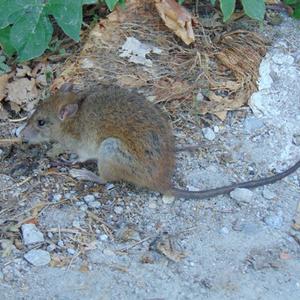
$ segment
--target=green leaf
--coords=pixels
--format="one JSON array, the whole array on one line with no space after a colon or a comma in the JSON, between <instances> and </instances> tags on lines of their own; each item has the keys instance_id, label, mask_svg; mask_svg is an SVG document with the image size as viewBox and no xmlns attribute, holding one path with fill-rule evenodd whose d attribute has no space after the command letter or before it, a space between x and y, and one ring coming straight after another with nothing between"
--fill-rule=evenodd
<instances>
[{"instance_id":1,"label":"green leaf","mask_svg":"<svg viewBox=\"0 0 300 300\"><path fill-rule=\"evenodd\" d=\"M0 55L0 75L4 74L11 71L11 69L5 62L6 59L4 55Z\"/></svg>"},{"instance_id":2,"label":"green leaf","mask_svg":"<svg viewBox=\"0 0 300 300\"><path fill-rule=\"evenodd\" d=\"M228 21L232 14L233 14L235 7L235 0L221 0L220 2L221 10L223 14L223 20L224 22Z\"/></svg>"},{"instance_id":3,"label":"green leaf","mask_svg":"<svg viewBox=\"0 0 300 300\"><path fill-rule=\"evenodd\" d=\"M66 34L76 41L79 41L80 35L79 37L82 21L82 0L49 0L46 9L49 14L53 15L59 25Z\"/></svg>"},{"instance_id":4,"label":"green leaf","mask_svg":"<svg viewBox=\"0 0 300 300\"><path fill-rule=\"evenodd\" d=\"M27 10L34 6L39 6L43 4L43 0L0 0L0 28L2 28L6 27L10 24L12 24L18 20L22 15L26 14Z\"/></svg>"},{"instance_id":5,"label":"green leaf","mask_svg":"<svg viewBox=\"0 0 300 300\"><path fill-rule=\"evenodd\" d=\"M32 8L30 15L25 15L22 17L12 26L10 34L10 40L13 46L17 50L19 57L17 58L21 61L29 60L35 57L40 56L44 52L48 45L51 39L53 31L52 25L46 15L42 13L44 9L41 7Z\"/></svg>"},{"instance_id":6,"label":"green leaf","mask_svg":"<svg viewBox=\"0 0 300 300\"><path fill-rule=\"evenodd\" d=\"M122 9L125 9L126 7L126 5L125 0L119 0L119 4Z\"/></svg>"},{"instance_id":7,"label":"green leaf","mask_svg":"<svg viewBox=\"0 0 300 300\"><path fill-rule=\"evenodd\" d=\"M284 0L284 3L287 5L292 5L297 3L298 2L300 1L298 0Z\"/></svg>"},{"instance_id":8,"label":"green leaf","mask_svg":"<svg viewBox=\"0 0 300 300\"><path fill-rule=\"evenodd\" d=\"M11 71L11 68L3 62L0 62L0 75L2 75Z\"/></svg>"},{"instance_id":9,"label":"green leaf","mask_svg":"<svg viewBox=\"0 0 300 300\"><path fill-rule=\"evenodd\" d=\"M245 14L254 19L259 21L263 21L265 13L265 5L264 0L241 0Z\"/></svg>"},{"instance_id":10,"label":"green leaf","mask_svg":"<svg viewBox=\"0 0 300 300\"><path fill-rule=\"evenodd\" d=\"M211 3L214 7L216 3L216 0L210 0Z\"/></svg>"},{"instance_id":11,"label":"green leaf","mask_svg":"<svg viewBox=\"0 0 300 300\"><path fill-rule=\"evenodd\" d=\"M178 2L181 6L184 2L184 0L178 0Z\"/></svg>"},{"instance_id":12,"label":"green leaf","mask_svg":"<svg viewBox=\"0 0 300 300\"><path fill-rule=\"evenodd\" d=\"M82 5L88 5L97 3L97 0L82 0Z\"/></svg>"},{"instance_id":13,"label":"green leaf","mask_svg":"<svg viewBox=\"0 0 300 300\"><path fill-rule=\"evenodd\" d=\"M299 6L298 4L294 10L293 17L297 19L300 19L300 3Z\"/></svg>"},{"instance_id":14,"label":"green leaf","mask_svg":"<svg viewBox=\"0 0 300 300\"><path fill-rule=\"evenodd\" d=\"M10 39L10 32L11 28L12 27L8 26L3 29L0 29L0 44L2 48L6 55L11 56L16 52L15 48L12 45Z\"/></svg>"},{"instance_id":15,"label":"green leaf","mask_svg":"<svg viewBox=\"0 0 300 300\"><path fill-rule=\"evenodd\" d=\"M108 7L110 11L112 11L116 5L119 1L120 0L105 0L105 2Z\"/></svg>"}]
</instances>

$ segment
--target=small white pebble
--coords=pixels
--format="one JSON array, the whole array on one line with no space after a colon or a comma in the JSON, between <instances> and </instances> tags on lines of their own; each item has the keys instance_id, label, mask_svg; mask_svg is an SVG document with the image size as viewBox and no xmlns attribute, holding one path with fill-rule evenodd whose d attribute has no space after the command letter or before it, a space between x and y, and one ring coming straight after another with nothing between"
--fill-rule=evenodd
<instances>
[{"instance_id":1,"label":"small white pebble","mask_svg":"<svg viewBox=\"0 0 300 300\"><path fill-rule=\"evenodd\" d=\"M60 194L54 194L52 198L53 203L54 202L58 202L62 199L62 195Z\"/></svg>"},{"instance_id":2,"label":"small white pebble","mask_svg":"<svg viewBox=\"0 0 300 300\"><path fill-rule=\"evenodd\" d=\"M85 197L83 198L86 203L88 203L94 201L95 201L95 196L93 195L85 195L87 196L83 196Z\"/></svg>"},{"instance_id":3,"label":"small white pebble","mask_svg":"<svg viewBox=\"0 0 300 300\"><path fill-rule=\"evenodd\" d=\"M44 242L44 237L42 232L37 228L35 224L23 224L21 227L22 233L22 237L25 245L28 245L37 243Z\"/></svg>"},{"instance_id":4,"label":"small white pebble","mask_svg":"<svg viewBox=\"0 0 300 300\"><path fill-rule=\"evenodd\" d=\"M97 209L101 207L101 203L98 201L93 201L89 203L88 204L89 207Z\"/></svg>"},{"instance_id":5,"label":"small white pebble","mask_svg":"<svg viewBox=\"0 0 300 300\"><path fill-rule=\"evenodd\" d=\"M226 227L222 227L220 231L220 233L224 234L228 234L229 233L229 229Z\"/></svg>"},{"instance_id":6,"label":"small white pebble","mask_svg":"<svg viewBox=\"0 0 300 300\"><path fill-rule=\"evenodd\" d=\"M57 243L58 246L60 247L64 247L64 242L61 240L60 239Z\"/></svg>"},{"instance_id":7,"label":"small white pebble","mask_svg":"<svg viewBox=\"0 0 300 300\"><path fill-rule=\"evenodd\" d=\"M70 200L72 198L72 194L70 193L66 193L65 195L64 193L64 198L68 200Z\"/></svg>"},{"instance_id":8,"label":"small white pebble","mask_svg":"<svg viewBox=\"0 0 300 300\"><path fill-rule=\"evenodd\" d=\"M219 127L218 126L214 126L213 129L215 133L219 133Z\"/></svg>"},{"instance_id":9,"label":"small white pebble","mask_svg":"<svg viewBox=\"0 0 300 300\"><path fill-rule=\"evenodd\" d=\"M76 252L76 250L72 248L68 248L67 251L69 255L74 255Z\"/></svg>"},{"instance_id":10,"label":"small white pebble","mask_svg":"<svg viewBox=\"0 0 300 300\"><path fill-rule=\"evenodd\" d=\"M195 187L191 185L187 185L188 192L189 191L199 191L199 188Z\"/></svg>"},{"instance_id":11,"label":"small white pebble","mask_svg":"<svg viewBox=\"0 0 300 300\"><path fill-rule=\"evenodd\" d=\"M88 207L86 204L84 204L80 206L80 210L82 211L86 211Z\"/></svg>"},{"instance_id":12,"label":"small white pebble","mask_svg":"<svg viewBox=\"0 0 300 300\"><path fill-rule=\"evenodd\" d=\"M103 235L99 235L101 236L99 237L101 241L107 241L108 240L108 236L105 234L101 234Z\"/></svg>"},{"instance_id":13,"label":"small white pebble","mask_svg":"<svg viewBox=\"0 0 300 300\"><path fill-rule=\"evenodd\" d=\"M174 202L175 198L176 197L172 196L163 195L162 200L164 204L170 204Z\"/></svg>"},{"instance_id":14,"label":"small white pebble","mask_svg":"<svg viewBox=\"0 0 300 300\"><path fill-rule=\"evenodd\" d=\"M53 252L51 251L55 250L56 246L55 244L51 244L47 246L47 251L49 252Z\"/></svg>"},{"instance_id":15,"label":"small white pebble","mask_svg":"<svg viewBox=\"0 0 300 300\"><path fill-rule=\"evenodd\" d=\"M50 255L47 251L39 249L34 249L32 250L31 250L24 255L24 257L27 261L35 266L42 266L47 265L50 261L51 260Z\"/></svg>"},{"instance_id":16,"label":"small white pebble","mask_svg":"<svg viewBox=\"0 0 300 300\"><path fill-rule=\"evenodd\" d=\"M116 206L114 209L114 211L115 213L120 215L121 214L123 213L123 208L120 206Z\"/></svg>"},{"instance_id":17,"label":"small white pebble","mask_svg":"<svg viewBox=\"0 0 300 300\"><path fill-rule=\"evenodd\" d=\"M196 100L198 103L203 101L204 100L204 96L201 91L199 91L196 96Z\"/></svg>"},{"instance_id":18,"label":"small white pebble","mask_svg":"<svg viewBox=\"0 0 300 300\"><path fill-rule=\"evenodd\" d=\"M116 185L109 183L111 184L107 184L106 187L106 189L109 190L113 189L115 186Z\"/></svg>"},{"instance_id":19,"label":"small white pebble","mask_svg":"<svg viewBox=\"0 0 300 300\"><path fill-rule=\"evenodd\" d=\"M204 137L208 140L210 141L214 140L216 136L215 135L214 131L209 127L204 127L206 128L202 128L202 132Z\"/></svg>"},{"instance_id":20,"label":"small white pebble","mask_svg":"<svg viewBox=\"0 0 300 300\"><path fill-rule=\"evenodd\" d=\"M230 197L240 202L244 202L247 203L251 202L251 201L253 197L253 192L251 190L243 188L238 188L231 192L230 193Z\"/></svg>"},{"instance_id":21,"label":"small white pebble","mask_svg":"<svg viewBox=\"0 0 300 300\"><path fill-rule=\"evenodd\" d=\"M264 188L263 193L262 193L264 198L268 200L272 200L272 199L276 198L276 193L275 193L267 188Z\"/></svg>"},{"instance_id":22,"label":"small white pebble","mask_svg":"<svg viewBox=\"0 0 300 300\"><path fill-rule=\"evenodd\" d=\"M150 201L148 205L150 207L148 208L155 209L157 208L157 205L155 201Z\"/></svg>"}]
</instances>

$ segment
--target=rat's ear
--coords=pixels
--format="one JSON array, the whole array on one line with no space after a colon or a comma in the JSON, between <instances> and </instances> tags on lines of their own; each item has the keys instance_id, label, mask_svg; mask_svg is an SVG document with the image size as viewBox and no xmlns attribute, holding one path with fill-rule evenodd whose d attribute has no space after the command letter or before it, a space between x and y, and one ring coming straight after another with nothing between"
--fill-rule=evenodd
<instances>
[{"instance_id":1,"label":"rat's ear","mask_svg":"<svg viewBox=\"0 0 300 300\"><path fill-rule=\"evenodd\" d=\"M61 121L63 121L67 118L72 117L77 113L78 109L78 104L76 103L71 103L60 107L59 111L58 112L58 116Z\"/></svg>"},{"instance_id":2,"label":"rat's ear","mask_svg":"<svg viewBox=\"0 0 300 300\"><path fill-rule=\"evenodd\" d=\"M73 84L69 82L66 82L64 83L60 86L59 91L64 93L73 91L74 86Z\"/></svg>"}]
</instances>

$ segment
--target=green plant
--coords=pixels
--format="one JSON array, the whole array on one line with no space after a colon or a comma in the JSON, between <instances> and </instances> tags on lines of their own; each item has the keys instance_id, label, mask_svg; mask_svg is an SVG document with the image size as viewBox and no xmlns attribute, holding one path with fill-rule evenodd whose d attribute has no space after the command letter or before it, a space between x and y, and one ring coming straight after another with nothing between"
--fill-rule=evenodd
<instances>
[{"instance_id":1,"label":"green plant","mask_svg":"<svg viewBox=\"0 0 300 300\"><path fill-rule=\"evenodd\" d=\"M0 75L1 75L10 71L11 70L10 68L5 62L6 58L4 57L6 56L0 55Z\"/></svg>"},{"instance_id":2,"label":"green plant","mask_svg":"<svg viewBox=\"0 0 300 300\"><path fill-rule=\"evenodd\" d=\"M293 12L292 16L297 19L300 19L300 0L284 0L284 3L289 6L292 7L293 11Z\"/></svg>"},{"instance_id":3,"label":"green plant","mask_svg":"<svg viewBox=\"0 0 300 300\"><path fill-rule=\"evenodd\" d=\"M111 12L112 11L118 3L120 5L123 6L125 5L125 0L102 0L102 2L105 2Z\"/></svg>"},{"instance_id":4,"label":"green plant","mask_svg":"<svg viewBox=\"0 0 300 300\"><path fill-rule=\"evenodd\" d=\"M265 13L265 5L264 0L241 0L241 1L245 14L249 16L249 17L258 21L262 21L264 17ZM236 4L236 0L219 0L220 4L220 7L223 14L223 21L225 22L229 20L235 9ZM210 0L211 3L214 7L217 1L218 0ZM179 4L183 4L184 0L178 0ZM294 0L297 1L299 0Z\"/></svg>"},{"instance_id":5,"label":"green plant","mask_svg":"<svg viewBox=\"0 0 300 300\"><path fill-rule=\"evenodd\" d=\"M53 33L53 27L51 21L52 16L64 32L64 33L76 41L80 40L80 31L82 23L82 6L86 4L95 4L98 0L0 0L0 44L6 55L10 56L17 52L19 61L25 61L40 56L47 49ZM111 11L118 4L124 5L125 0L103 0Z\"/></svg>"}]
</instances>

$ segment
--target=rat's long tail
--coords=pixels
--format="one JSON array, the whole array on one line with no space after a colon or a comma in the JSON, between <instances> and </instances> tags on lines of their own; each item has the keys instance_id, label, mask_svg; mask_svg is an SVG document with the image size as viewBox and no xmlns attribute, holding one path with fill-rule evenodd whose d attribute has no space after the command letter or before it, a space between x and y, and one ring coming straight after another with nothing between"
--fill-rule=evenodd
<instances>
[{"instance_id":1,"label":"rat's long tail","mask_svg":"<svg viewBox=\"0 0 300 300\"><path fill-rule=\"evenodd\" d=\"M248 188L248 189L257 187L270 184L280 180L294 172L300 167L300 159L296 164L284 171L275 175L255 180L244 182L239 183L235 183L231 185L207 190L199 191L191 191L183 190L175 188L172 188L171 193L176 197L186 198L203 199L213 197L224 194L227 194L237 188Z\"/></svg>"}]
</instances>

